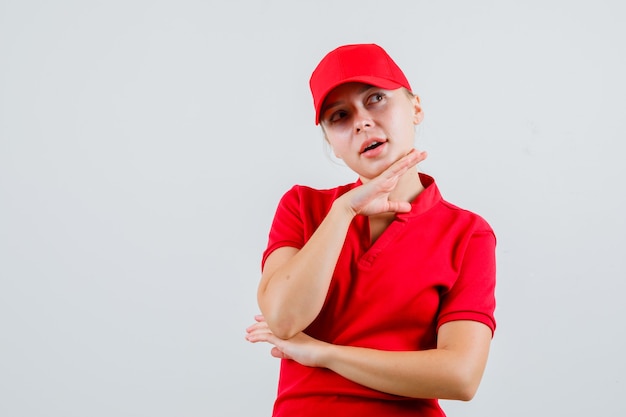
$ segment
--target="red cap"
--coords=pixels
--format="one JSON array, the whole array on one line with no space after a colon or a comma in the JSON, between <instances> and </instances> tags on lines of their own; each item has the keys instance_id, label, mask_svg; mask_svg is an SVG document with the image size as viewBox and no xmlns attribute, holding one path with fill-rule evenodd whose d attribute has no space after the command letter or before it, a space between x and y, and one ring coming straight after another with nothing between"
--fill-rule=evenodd
<instances>
[{"instance_id":1,"label":"red cap","mask_svg":"<svg viewBox=\"0 0 626 417\"><path fill-rule=\"evenodd\" d=\"M379 46L375 44L355 44L341 46L330 52L323 58L313 72L309 83L313 98L316 115L315 120L316 125L319 124L321 107L326 97L331 90L340 85L349 82L361 82L381 88L390 90L404 87L411 91L410 84L401 70L386 52Z\"/></svg>"}]
</instances>

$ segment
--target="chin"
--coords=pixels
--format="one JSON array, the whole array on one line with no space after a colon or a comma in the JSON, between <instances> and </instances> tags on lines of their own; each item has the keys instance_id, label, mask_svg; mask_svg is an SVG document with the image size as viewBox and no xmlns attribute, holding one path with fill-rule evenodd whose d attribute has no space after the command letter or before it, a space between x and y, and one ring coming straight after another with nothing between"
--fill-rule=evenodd
<instances>
[{"instance_id":1,"label":"chin","mask_svg":"<svg viewBox=\"0 0 626 417\"><path fill-rule=\"evenodd\" d=\"M384 172L385 170L388 166L385 167L379 170L365 172L361 173L357 173L361 179L363 183L370 181L370 180L375 178Z\"/></svg>"}]
</instances>

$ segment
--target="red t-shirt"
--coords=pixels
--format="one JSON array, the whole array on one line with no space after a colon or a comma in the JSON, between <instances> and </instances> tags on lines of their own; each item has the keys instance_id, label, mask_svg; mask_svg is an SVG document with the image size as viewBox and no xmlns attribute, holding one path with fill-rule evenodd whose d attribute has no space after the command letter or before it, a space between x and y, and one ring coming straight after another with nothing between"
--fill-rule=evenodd
<instances>
[{"instance_id":1,"label":"red t-shirt","mask_svg":"<svg viewBox=\"0 0 626 417\"><path fill-rule=\"evenodd\" d=\"M444 323L455 320L471 320L481 322L495 330L495 235L486 221L476 214L457 207L443 200L433 178L421 173L420 178L425 188L414 201L410 212L397 214L396 218L374 243L370 243L369 222L366 216L356 216L350 226L334 272L325 303L318 316L304 332L311 336L330 343L394 351L410 351L436 348L437 329ZM274 416L304 417L311 416L444 416L436 400L407 398L376 391L351 381L328 369L303 366L292 360L282 360ZM279 204L269 235L268 246L263 255L263 265L271 252L282 246L302 248L325 217L335 199L351 189L361 184L357 182L328 190L318 190L296 185L284 195Z\"/></svg>"}]
</instances>

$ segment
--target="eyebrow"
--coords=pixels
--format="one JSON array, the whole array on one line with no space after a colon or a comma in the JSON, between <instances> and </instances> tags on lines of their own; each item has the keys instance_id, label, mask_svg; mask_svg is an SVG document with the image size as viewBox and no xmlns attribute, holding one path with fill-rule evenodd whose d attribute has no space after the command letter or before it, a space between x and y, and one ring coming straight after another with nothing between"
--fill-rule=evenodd
<instances>
[{"instance_id":1,"label":"eyebrow","mask_svg":"<svg viewBox=\"0 0 626 417\"><path fill-rule=\"evenodd\" d=\"M326 112L331 109L342 105L346 102L342 100L338 100L329 104L325 104L323 105L321 115L325 116ZM356 92L358 93L356 94L361 94L371 89L379 88L377 87L372 85L366 84Z\"/></svg>"}]
</instances>

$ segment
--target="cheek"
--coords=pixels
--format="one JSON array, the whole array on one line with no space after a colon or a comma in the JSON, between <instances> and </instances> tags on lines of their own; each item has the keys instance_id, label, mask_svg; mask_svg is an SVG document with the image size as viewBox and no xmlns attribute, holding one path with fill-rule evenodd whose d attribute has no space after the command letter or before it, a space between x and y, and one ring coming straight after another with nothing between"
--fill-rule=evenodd
<instances>
[{"instance_id":1,"label":"cheek","mask_svg":"<svg viewBox=\"0 0 626 417\"><path fill-rule=\"evenodd\" d=\"M338 143L329 142L332 150L335 156L338 158L343 160L345 155L346 155L346 147L341 145L342 144Z\"/></svg>"},{"instance_id":2,"label":"cheek","mask_svg":"<svg viewBox=\"0 0 626 417\"><path fill-rule=\"evenodd\" d=\"M334 153L338 158L343 159L350 146L350 135L343 131L338 130L334 130L331 132L327 132L326 139Z\"/></svg>"},{"instance_id":3,"label":"cheek","mask_svg":"<svg viewBox=\"0 0 626 417\"><path fill-rule=\"evenodd\" d=\"M414 139L415 131L415 126L412 122L412 120L405 117L397 117L390 121L393 128L393 133L395 138L402 140L411 141Z\"/></svg>"}]
</instances>

